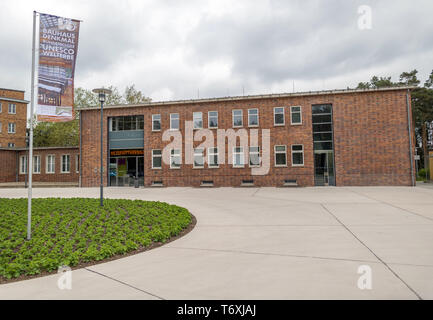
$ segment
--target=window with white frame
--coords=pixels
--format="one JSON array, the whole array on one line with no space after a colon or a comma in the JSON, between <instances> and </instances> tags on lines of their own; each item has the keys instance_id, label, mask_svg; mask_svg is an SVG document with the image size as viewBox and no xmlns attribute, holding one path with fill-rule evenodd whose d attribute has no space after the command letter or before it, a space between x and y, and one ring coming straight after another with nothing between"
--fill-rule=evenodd
<instances>
[{"instance_id":1,"label":"window with white frame","mask_svg":"<svg viewBox=\"0 0 433 320\"><path fill-rule=\"evenodd\" d=\"M259 113L258 109L248 109L248 126L258 126L259 124Z\"/></svg>"},{"instance_id":2,"label":"window with white frame","mask_svg":"<svg viewBox=\"0 0 433 320\"><path fill-rule=\"evenodd\" d=\"M173 149L171 150L170 159L170 168L172 169L176 169L180 168L181 164L181 153L180 149Z\"/></svg>"},{"instance_id":3,"label":"window with white frame","mask_svg":"<svg viewBox=\"0 0 433 320\"><path fill-rule=\"evenodd\" d=\"M2 103L0 103L0 113L2 113Z\"/></svg>"},{"instance_id":4,"label":"window with white frame","mask_svg":"<svg viewBox=\"0 0 433 320\"><path fill-rule=\"evenodd\" d=\"M11 148L15 147L15 143L8 143L8 147Z\"/></svg>"},{"instance_id":5,"label":"window with white frame","mask_svg":"<svg viewBox=\"0 0 433 320\"><path fill-rule=\"evenodd\" d=\"M78 153L75 157L75 169L76 173L79 173L80 169L80 157L79 159L80 155Z\"/></svg>"},{"instance_id":6,"label":"window with white frame","mask_svg":"<svg viewBox=\"0 0 433 320\"><path fill-rule=\"evenodd\" d=\"M25 154L24 156L20 156L20 174L26 174L27 172L27 157Z\"/></svg>"},{"instance_id":7,"label":"window with white frame","mask_svg":"<svg viewBox=\"0 0 433 320\"><path fill-rule=\"evenodd\" d=\"M0 121L0 134L2 131L2 123Z\"/></svg>"},{"instance_id":8,"label":"window with white frame","mask_svg":"<svg viewBox=\"0 0 433 320\"><path fill-rule=\"evenodd\" d=\"M280 126L285 125L285 120L284 107L275 107L274 110L274 125L276 126Z\"/></svg>"},{"instance_id":9,"label":"window with white frame","mask_svg":"<svg viewBox=\"0 0 433 320\"><path fill-rule=\"evenodd\" d=\"M203 113L201 112L193 112L193 129L202 129L203 127Z\"/></svg>"},{"instance_id":10,"label":"window with white frame","mask_svg":"<svg viewBox=\"0 0 433 320\"><path fill-rule=\"evenodd\" d=\"M162 151L159 149L155 149L153 150L152 151L152 169L161 169L162 167Z\"/></svg>"},{"instance_id":11,"label":"window with white frame","mask_svg":"<svg viewBox=\"0 0 433 320\"><path fill-rule=\"evenodd\" d=\"M233 167L243 167L245 162L244 159L244 148L242 147L234 147L233 150Z\"/></svg>"},{"instance_id":12,"label":"window with white frame","mask_svg":"<svg viewBox=\"0 0 433 320\"><path fill-rule=\"evenodd\" d=\"M216 147L212 147L208 148L208 167L211 168L215 168L219 167L218 148Z\"/></svg>"},{"instance_id":13,"label":"window with white frame","mask_svg":"<svg viewBox=\"0 0 433 320\"><path fill-rule=\"evenodd\" d=\"M161 129L161 114L153 114L152 117L152 131L160 131Z\"/></svg>"},{"instance_id":14,"label":"window with white frame","mask_svg":"<svg viewBox=\"0 0 433 320\"><path fill-rule=\"evenodd\" d=\"M275 159L275 165L276 167L281 166L287 166L287 160L286 145L277 145L274 147Z\"/></svg>"},{"instance_id":15,"label":"window with white frame","mask_svg":"<svg viewBox=\"0 0 433 320\"><path fill-rule=\"evenodd\" d=\"M195 148L194 151L194 158L193 167L196 168L203 168L204 166L204 148Z\"/></svg>"},{"instance_id":16,"label":"window with white frame","mask_svg":"<svg viewBox=\"0 0 433 320\"><path fill-rule=\"evenodd\" d=\"M38 174L42 173L41 172L41 157L38 155L37 155L33 157L33 173Z\"/></svg>"},{"instance_id":17,"label":"window with white frame","mask_svg":"<svg viewBox=\"0 0 433 320\"><path fill-rule=\"evenodd\" d=\"M51 173L55 173L55 156L53 155L47 155L46 158L46 173L50 174Z\"/></svg>"},{"instance_id":18,"label":"window with white frame","mask_svg":"<svg viewBox=\"0 0 433 320\"><path fill-rule=\"evenodd\" d=\"M291 124L294 125L298 124L302 124L302 116L301 107L299 106L292 106L290 107L291 113Z\"/></svg>"},{"instance_id":19,"label":"window with white frame","mask_svg":"<svg viewBox=\"0 0 433 320\"><path fill-rule=\"evenodd\" d=\"M70 155L62 155L61 158L61 173L69 173L70 171Z\"/></svg>"},{"instance_id":20,"label":"window with white frame","mask_svg":"<svg viewBox=\"0 0 433 320\"><path fill-rule=\"evenodd\" d=\"M16 124L14 123L8 123L8 133L14 134L15 132L16 134Z\"/></svg>"},{"instance_id":21,"label":"window with white frame","mask_svg":"<svg viewBox=\"0 0 433 320\"><path fill-rule=\"evenodd\" d=\"M304 164L304 156L303 145L293 145L291 146L292 158L292 166L303 166Z\"/></svg>"},{"instance_id":22,"label":"window with white frame","mask_svg":"<svg viewBox=\"0 0 433 320\"><path fill-rule=\"evenodd\" d=\"M179 118L179 114L177 113L174 113L170 114L170 129L173 130L179 130L179 122L180 124Z\"/></svg>"},{"instance_id":23,"label":"window with white frame","mask_svg":"<svg viewBox=\"0 0 433 320\"><path fill-rule=\"evenodd\" d=\"M255 167L260 166L260 160L261 162L260 155L260 147L256 146L251 146L253 147L249 147L249 166L251 167Z\"/></svg>"},{"instance_id":24,"label":"window with white frame","mask_svg":"<svg viewBox=\"0 0 433 320\"><path fill-rule=\"evenodd\" d=\"M9 111L8 109L9 114L16 114L16 104L10 103L9 104Z\"/></svg>"},{"instance_id":25,"label":"window with white frame","mask_svg":"<svg viewBox=\"0 0 433 320\"><path fill-rule=\"evenodd\" d=\"M218 128L218 111L209 111L208 114L208 128L209 128L213 129Z\"/></svg>"},{"instance_id":26,"label":"window with white frame","mask_svg":"<svg viewBox=\"0 0 433 320\"><path fill-rule=\"evenodd\" d=\"M243 111L241 110L233 110L232 113L232 117L233 127L242 127L243 125Z\"/></svg>"}]
</instances>

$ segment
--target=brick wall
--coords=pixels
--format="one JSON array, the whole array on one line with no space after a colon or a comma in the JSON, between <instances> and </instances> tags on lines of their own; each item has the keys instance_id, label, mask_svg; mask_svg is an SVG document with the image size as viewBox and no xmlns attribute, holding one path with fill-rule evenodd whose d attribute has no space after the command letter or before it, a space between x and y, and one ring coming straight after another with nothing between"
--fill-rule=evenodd
<instances>
[{"instance_id":1,"label":"brick wall","mask_svg":"<svg viewBox=\"0 0 433 320\"><path fill-rule=\"evenodd\" d=\"M410 185L411 180L410 173L409 144L407 127L406 90L372 91L335 94L321 94L298 96L263 98L231 101L201 101L179 104L153 105L138 107L121 107L104 109L104 168L107 168L108 155L107 150L108 116L144 115L144 175L145 185L149 186L153 180L162 180L165 186L199 186L202 180L213 180L215 186L239 186L243 180L254 180L256 186L281 186L285 179L296 179L301 186L314 186L314 166L311 106L315 104L331 103L333 107L336 181L337 186L352 185ZM185 132L184 121L193 119L193 112L203 112L203 129L208 127L207 111L218 111L220 129L232 129L232 109L243 109L243 128L249 131L247 124L247 113L249 108L259 108L259 129L270 129L271 137L271 167L269 173L263 176L252 176L248 165L243 168L234 168L227 163L227 146L225 163L216 169L194 169L191 164L182 164L181 169L170 169L168 165L163 164L160 170L151 169L151 149L161 149L170 142L162 142L162 134L170 125L169 113L180 113L180 131L183 137ZM99 110L85 110L81 112L82 122L82 154L83 158L82 179L82 186L99 186L100 120ZM290 149L292 144L302 144L304 148L304 167L292 167ZM281 168L274 167L274 145L287 145L287 167ZM273 108L285 106L285 127L274 127ZM302 125L290 125L290 110L289 106L302 106ZM151 132L152 114L161 114L162 132ZM185 162L185 144L183 144L182 161ZM202 142L195 142L194 146L198 146ZM107 184L106 174L103 183Z\"/></svg>"},{"instance_id":2,"label":"brick wall","mask_svg":"<svg viewBox=\"0 0 433 320\"><path fill-rule=\"evenodd\" d=\"M2 125L0 136L0 147L8 147L8 143L15 143L15 147L24 147L26 146L25 142L27 114L27 104L25 103L14 102L3 100L2 101L2 97L7 98L20 100L24 100L24 92L12 90L0 89L0 102L2 105L2 112L0 112L0 121ZM8 109L9 103L14 103L16 106L16 114L9 114ZM8 123L15 123L16 127L16 133L8 133Z\"/></svg>"},{"instance_id":3,"label":"brick wall","mask_svg":"<svg viewBox=\"0 0 433 320\"><path fill-rule=\"evenodd\" d=\"M0 150L0 165L1 163L0 172L0 183L7 182L15 182L16 180L17 167L16 163L17 159L17 152L13 150Z\"/></svg>"}]
</instances>

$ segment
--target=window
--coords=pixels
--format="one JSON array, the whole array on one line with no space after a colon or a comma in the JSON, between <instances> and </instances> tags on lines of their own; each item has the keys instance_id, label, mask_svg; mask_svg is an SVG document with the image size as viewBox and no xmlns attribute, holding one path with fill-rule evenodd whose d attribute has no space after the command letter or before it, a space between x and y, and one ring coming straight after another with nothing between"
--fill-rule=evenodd
<instances>
[{"instance_id":1,"label":"window","mask_svg":"<svg viewBox=\"0 0 433 320\"><path fill-rule=\"evenodd\" d=\"M170 161L170 168L175 169L176 169L180 168L181 164L181 154L179 149L173 149L171 150Z\"/></svg>"},{"instance_id":2,"label":"window","mask_svg":"<svg viewBox=\"0 0 433 320\"><path fill-rule=\"evenodd\" d=\"M161 169L162 167L162 151L160 150L152 150L152 169Z\"/></svg>"},{"instance_id":3,"label":"window","mask_svg":"<svg viewBox=\"0 0 433 320\"><path fill-rule=\"evenodd\" d=\"M26 155L24 156L20 156L20 174L26 174L27 172L27 157Z\"/></svg>"},{"instance_id":4,"label":"window","mask_svg":"<svg viewBox=\"0 0 433 320\"><path fill-rule=\"evenodd\" d=\"M304 164L304 160L303 145L293 145L291 146L292 154L292 166L303 166Z\"/></svg>"},{"instance_id":5,"label":"window","mask_svg":"<svg viewBox=\"0 0 433 320\"><path fill-rule=\"evenodd\" d=\"M55 156L53 155L47 155L46 160L46 174L55 173Z\"/></svg>"},{"instance_id":6,"label":"window","mask_svg":"<svg viewBox=\"0 0 433 320\"><path fill-rule=\"evenodd\" d=\"M0 103L0 114L2 111L2 103Z\"/></svg>"},{"instance_id":7,"label":"window","mask_svg":"<svg viewBox=\"0 0 433 320\"><path fill-rule=\"evenodd\" d=\"M243 147L234 147L233 150L233 167L243 167L244 165L244 152Z\"/></svg>"},{"instance_id":8,"label":"window","mask_svg":"<svg viewBox=\"0 0 433 320\"><path fill-rule=\"evenodd\" d=\"M259 120L258 109L248 109L248 126L258 126L259 122Z\"/></svg>"},{"instance_id":9,"label":"window","mask_svg":"<svg viewBox=\"0 0 433 320\"><path fill-rule=\"evenodd\" d=\"M256 146L252 147L249 147L249 163L250 167L260 166L261 159L260 158L260 147Z\"/></svg>"},{"instance_id":10,"label":"window","mask_svg":"<svg viewBox=\"0 0 433 320\"><path fill-rule=\"evenodd\" d=\"M80 162L79 155L78 153L75 157L75 165L76 173L79 173L80 169Z\"/></svg>"},{"instance_id":11,"label":"window","mask_svg":"<svg viewBox=\"0 0 433 320\"><path fill-rule=\"evenodd\" d=\"M210 147L212 148L208 148L208 167L211 168L215 168L219 167L218 150L218 148L216 147Z\"/></svg>"},{"instance_id":12,"label":"window","mask_svg":"<svg viewBox=\"0 0 433 320\"><path fill-rule=\"evenodd\" d=\"M61 160L61 173L69 173L70 171L70 155L62 155Z\"/></svg>"},{"instance_id":13,"label":"window","mask_svg":"<svg viewBox=\"0 0 433 320\"><path fill-rule=\"evenodd\" d=\"M10 103L9 104L9 114L16 114L16 104Z\"/></svg>"},{"instance_id":14,"label":"window","mask_svg":"<svg viewBox=\"0 0 433 320\"><path fill-rule=\"evenodd\" d=\"M196 129L202 129L203 127L203 121L202 112L193 112L193 128Z\"/></svg>"},{"instance_id":15,"label":"window","mask_svg":"<svg viewBox=\"0 0 433 320\"><path fill-rule=\"evenodd\" d=\"M38 155L33 157L33 173L38 174L42 173L41 172L41 157Z\"/></svg>"},{"instance_id":16,"label":"window","mask_svg":"<svg viewBox=\"0 0 433 320\"><path fill-rule=\"evenodd\" d=\"M213 129L218 128L218 111L211 111L209 112L208 113L208 128L212 128Z\"/></svg>"},{"instance_id":17,"label":"window","mask_svg":"<svg viewBox=\"0 0 433 320\"><path fill-rule=\"evenodd\" d=\"M0 134L2 130L2 123L0 121Z\"/></svg>"},{"instance_id":18,"label":"window","mask_svg":"<svg viewBox=\"0 0 433 320\"><path fill-rule=\"evenodd\" d=\"M171 114L170 115L170 129L173 130L179 130L179 114L177 113L173 113Z\"/></svg>"},{"instance_id":19,"label":"window","mask_svg":"<svg viewBox=\"0 0 433 320\"><path fill-rule=\"evenodd\" d=\"M160 131L161 129L161 115L159 114L153 114L152 117L152 131Z\"/></svg>"},{"instance_id":20,"label":"window","mask_svg":"<svg viewBox=\"0 0 433 320\"><path fill-rule=\"evenodd\" d=\"M284 111L284 107L275 107L274 110L274 125L276 126L285 125L285 118Z\"/></svg>"},{"instance_id":21,"label":"window","mask_svg":"<svg viewBox=\"0 0 433 320\"><path fill-rule=\"evenodd\" d=\"M287 166L286 147L285 145L277 145L274 147L275 155L275 166Z\"/></svg>"},{"instance_id":22,"label":"window","mask_svg":"<svg viewBox=\"0 0 433 320\"><path fill-rule=\"evenodd\" d=\"M233 110L232 113L233 127L242 127L243 125L243 111L241 110Z\"/></svg>"},{"instance_id":23,"label":"window","mask_svg":"<svg viewBox=\"0 0 433 320\"><path fill-rule=\"evenodd\" d=\"M298 124L302 124L302 120L301 107L299 106L292 106L290 107L291 113L291 124L294 125Z\"/></svg>"},{"instance_id":24,"label":"window","mask_svg":"<svg viewBox=\"0 0 433 320\"><path fill-rule=\"evenodd\" d=\"M202 148L195 148L194 151L194 157L193 168L203 168L204 166L204 149Z\"/></svg>"},{"instance_id":25,"label":"window","mask_svg":"<svg viewBox=\"0 0 433 320\"><path fill-rule=\"evenodd\" d=\"M15 147L15 143L8 143L8 147L11 148Z\"/></svg>"},{"instance_id":26,"label":"window","mask_svg":"<svg viewBox=\"0 0 433 320\"><path fill-rule=\"evenodd\" d=\"M8 123L8 133L10 133L14 134L16 131L16 124L14 123Z\"/></svg>"},{"instance_id":27,"label":"window","mask_svg":"<svg viewBox=\"0 0 433 320\"><path fill-rule=\"evenodd\" d=\"M109 119L109 130L112 131L130 131L143 130L144 128L144 116L120 116L118 117L114 117Z\"/></svg>"}]
</instances>

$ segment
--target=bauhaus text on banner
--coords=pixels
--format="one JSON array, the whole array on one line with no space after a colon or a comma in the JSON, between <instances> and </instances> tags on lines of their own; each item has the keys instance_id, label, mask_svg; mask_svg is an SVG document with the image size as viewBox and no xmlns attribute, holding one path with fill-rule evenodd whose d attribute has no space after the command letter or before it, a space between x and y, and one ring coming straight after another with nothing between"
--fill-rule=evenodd
<instances>
[{"instance_id":1,"label":"bauhaus text on banner","mask_svg":"<svg viewBox=\"0 0 433 320\"><path fill-rule=\"evenodd\" d=\"M79 21L46 14L40 14L40 29L38 81L38 94L37 117L38 121L69 121L73 119L74 89L74 75L77 51L78 47Z\"/></svg>"}]
</instances>

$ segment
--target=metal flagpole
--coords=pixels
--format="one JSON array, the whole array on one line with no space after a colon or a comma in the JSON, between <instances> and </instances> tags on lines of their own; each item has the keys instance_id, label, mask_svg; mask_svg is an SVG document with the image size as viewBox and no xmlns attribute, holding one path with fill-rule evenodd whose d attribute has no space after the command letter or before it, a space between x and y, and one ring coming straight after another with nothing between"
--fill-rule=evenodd
<instances>
[{"instance_id":1,"label":"metal flagpole","mask_svg":"<svg viewBox=\"0 0 433 320\"><path fill-rule=\"evenodd\" d=\"M31 224L32 202L32 182L33 160L33 115L35 94L34 93L35 86L34 82L35 78L35 54L36 32L36 10L33 13L33 29L32 52L32 56L31 89L31 98L30 121L29 153L28 166L28 213L27 236L27 240L31 240Z\"/></svg>"}]
</instances>

